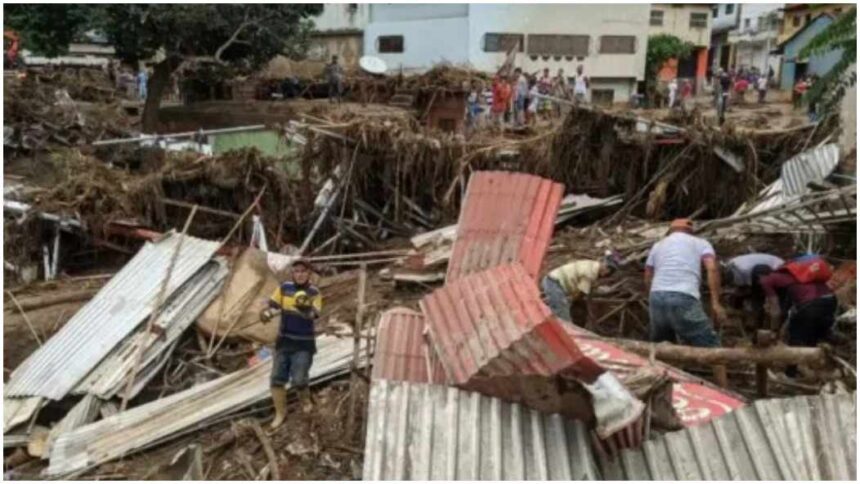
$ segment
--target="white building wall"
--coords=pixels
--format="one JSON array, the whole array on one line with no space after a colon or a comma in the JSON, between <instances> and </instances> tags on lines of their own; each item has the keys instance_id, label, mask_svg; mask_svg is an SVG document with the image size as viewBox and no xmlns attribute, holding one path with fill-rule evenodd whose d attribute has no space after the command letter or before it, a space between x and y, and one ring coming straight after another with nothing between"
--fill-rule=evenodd
<instances>
[{"instance_id":1,"label":"white building wall","mask_svg":"<svg viewBox=\"0 0 860 484\"><path fill-rule=\"evenodd\" d=\"M470 5L465 3L459 4L434 4L430 3L426 4L380 4L370 4L370 20L373 22L395 22L402 21L435 19L467 17Z\"/></svg>"},{"instance_id":2,"label":"white building wall","mask_svg":"<svg viewBox=\"0 0 860 484\"><path fill-rule=\"evenodd\" d=\"M716 15L712 15L712 31L717 32L722 32L734 28L737 23L739 16L739 4L716 4ZM732 13L727 13L729 9L731 9Z\"/></svg>"},{"instance_id":3,"label":"white building wall","mask_svg":"<svg viewBox=\"0 0 860 484\"><path fill-rule=\"evenodd\" d=\"M369 22L370 8L370 4L324 4L322 13L318 16L312 17L315 25L315 30L319 32L324 32L350 30L363 30Z\"/></svg>"},{"instance_id":4,"label":"white building wall","mask_svg":"<svg viewBox=\"0 0 860 484\"><path fill-rule=\"evenodd\" d=\"M710 45L712 15L710 6L706 4L652 4L650 10L659 10L663 12L663 22L661 26L649 26L649 35L666 34L674 35L683 41L690 42L698 47L706 47ZM690 17L692 13L703 13L707 15L707 23L705 27L690 27Z\"/></svg>"},{"instance_id":5,"label":"white building wall","mask_svg":"<svg viewBox=\"0 0 860 484\"><path fill-rule=\"evenodd\" d=\"M364 31L364 54L375 56L385 61L390 71L419 71L428 69L439 63L447 63L464 66L468 64L468 20L465 16L458 18L434 18L426 20L414 20L383 22L371 22ZM404 36L403 53L379 53L378 37L387 35L400 35Z\"/></svg>"},{"instance_id":6,"label":"white building wall","mask_svg":"<svg viewBox=\"0 0 860 484\"><path fill-rule=\"evenodd\" d=\"M739 4L740 12L739 23L736 29L729 32L728 43L736 47L734 65L738 68L756 68L765 74L770 66L778 76L782 57L771 53L777 46L777 38L779 34L781 4L750 4ZM768 15L776 18L771 22L767 21Z\"/></svg>"}]
</instances>

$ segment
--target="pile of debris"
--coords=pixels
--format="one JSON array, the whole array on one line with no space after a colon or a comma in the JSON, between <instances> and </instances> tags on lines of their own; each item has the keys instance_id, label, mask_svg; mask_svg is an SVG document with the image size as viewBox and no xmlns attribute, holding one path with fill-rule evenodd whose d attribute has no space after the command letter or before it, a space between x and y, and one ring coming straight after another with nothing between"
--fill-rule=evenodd
<instances>
[{"instance_id":1,"label":"pile of debris","mask_svg":"<svg viewBox=\"0 0 860 484\"><path fill-rule=\"evenodd\" d=\"M97 69L47 69L27 69L21 78L7 77L4 84L4 145L7 155L20 156L42 153L54 148L86 145L98 139L127 136L133 127L121 104L122 99L104 71Z\"/></svg>"}]
</instances>

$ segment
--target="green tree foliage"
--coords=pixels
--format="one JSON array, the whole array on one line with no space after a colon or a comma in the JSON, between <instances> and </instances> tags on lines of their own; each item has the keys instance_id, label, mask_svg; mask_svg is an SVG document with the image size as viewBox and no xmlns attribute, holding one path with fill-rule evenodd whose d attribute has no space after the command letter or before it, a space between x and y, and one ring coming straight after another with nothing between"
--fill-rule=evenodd
<instances>
[{"instance_id":1,"label":"green tree foliage","mask_svg":"<svg viewBox=\"0 0 860 484\"><path fill-rule=\"evenodd\" d=\"M669 34L658 34L649 36L646 57L646 85L649 93L652 95L656 88L656 81L658 73L665 63L671 59L684 59L692 53L694 46L692 43L684 41L673 35Z\"/></svg>"},{"instance_id":2,"label":"green tree foliage","mask_svg":"<svg viewBox=\"0 0 860 484\"><path fill-rule=\"evenodd\" d=\"M824 55L833 51L841 51L841 57L831 69L816 82L812 86L805 95L806 101L812 103L821 103L826 111L842 99L846 89L854 85L856 81L856 73L852 66L856 64L856 6L843 14L839 16L829 25L809 42L799 53L799 58L807 58L811 56Z\"/></svg>"},{"instance_id":3,"label":"green tree foliage","mask_svg":"<svg viewBox=\"0 0 860 484\"><path fill-rule=\"evenodd\" d=\"M4 8L5 27L18 32L21 37L23 47L37 54L53 57L66 53L70 42L80 33L84 30L89 21L88 9L76 4L43 4L33 9L34 5L22 4L6 4Z\"/></svg>"},{"instance_id":4,"label":"green tree foliage","mask_svg":"<svg viewBox=\"0 0 860 484\"><path fill-rule=\"evenodd\" d=\"M156 60L149 82L143 117L144 131L153 131L157 126L158 108L172 73L183 63L199 63L224 67L233 72L249 71L258 68L279 53L293 57L302 55L307 49L312 22L307 18L323 11L320 4L250 4L85 4L55 5L33 4L16 6L13 18L21 20L14 24L25 37L24 47L30 49L37 47L47 53L62 52L70 40L85 30L94 29L105 33L120 59L133 65L140 60ZM28 38L39 38L40 42L32 46L25 43ZM4 11L9 15L10 5Z\"/></svg>"}]
</instances>

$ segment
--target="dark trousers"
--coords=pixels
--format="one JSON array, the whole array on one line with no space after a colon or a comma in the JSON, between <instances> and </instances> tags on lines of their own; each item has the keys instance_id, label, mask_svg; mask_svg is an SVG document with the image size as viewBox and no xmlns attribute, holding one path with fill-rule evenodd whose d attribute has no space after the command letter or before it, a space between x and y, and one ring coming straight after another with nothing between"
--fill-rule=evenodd
<instances>
[{"instance_id":1,"label":"dark trousers","mask_svg":"<svg viewBox=\"0 0 860 484\"><path fill-rule=\"evenodd\" d=\"M793 346L814 347L826 337L835 323L835 315L837 307L837 300L835 296L828 295L809 302L799 307L795 307L789 316L787 329L788 345ZM797 366L793 365L787 368L786 375L793 377L797 375Z\"/></svg>"}]
</instances>

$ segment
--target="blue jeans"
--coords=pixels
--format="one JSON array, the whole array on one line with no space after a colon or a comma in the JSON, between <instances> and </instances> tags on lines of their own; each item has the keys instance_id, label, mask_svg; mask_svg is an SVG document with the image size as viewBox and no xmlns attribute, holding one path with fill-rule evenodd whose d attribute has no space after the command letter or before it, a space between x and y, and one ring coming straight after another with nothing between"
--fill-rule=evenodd
<instances>
[{"instance_id":1,"label":"blue jeans","mask_svg":"<svg viewBox=\"0 0 860 484\"><path fill-rule=\"evenodd\" d=\"M553 314L560 319L568 322L572 322L570 311L570 307L571 301L567 293L558 281L546 275L542 280L541 284L544 296L544 301L550 308Z\"/></svg>"},{"instance_id":2,"label":"blue jeans","mask_svg":"<svg viewBox=\"0 0 860 484\"><path fill-rule=\"evenodd\" d=\"M719 347L719 339L700 301L694 297L685 293L668 291L655 291L650 294L650 323L649 334L650 340L655 342L668 341L674 341L676 335L683 344L700 347Z\"/></svg>"},{"instance_id":3,"label":"blue jeans","mask_svg":"<svg viewBox=\"0 0 860 484\"><path fill-rule=\"evenodd\" d=\"M313 361L313 352L308 349L302 348L291 340L279 337L277 342L273 360L273 365L270 382L272 387L282 387L291 382L293 388L303 388L308 386L309 376L309 371Z\"/></svg>"}]
</instances>

